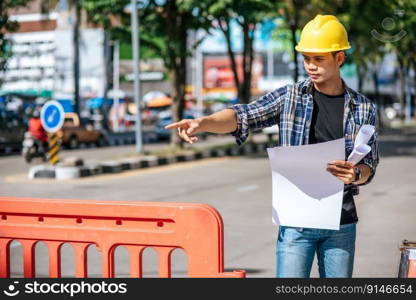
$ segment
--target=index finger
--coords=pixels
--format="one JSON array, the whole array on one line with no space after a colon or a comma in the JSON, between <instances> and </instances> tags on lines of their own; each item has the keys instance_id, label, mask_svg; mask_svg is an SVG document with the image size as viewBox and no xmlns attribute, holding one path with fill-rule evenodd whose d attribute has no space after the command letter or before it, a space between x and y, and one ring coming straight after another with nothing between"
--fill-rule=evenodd
<instances>
[{"instance_id":1,"label":"index finger","mask_svg":"<svg viewBox=\"0 0 416 300\"><path fill-rule=\"evenodd\" d=\"M353 167L353 166L350 162L342 160L334 160L329 164L332 164L340 166L349 167Z\"/></svg>"},{"instance_id":2,"label":"index finger","mask_svg":"<svg viewBox=\"0 0 416 300\"><path fill-rule=\"evenodd\" d=\"M177 122L169 124L164 127L166 129L170 129L177 128L183 125L185 123L182 121L178 122Z\"/></svg>"}]
</instances>

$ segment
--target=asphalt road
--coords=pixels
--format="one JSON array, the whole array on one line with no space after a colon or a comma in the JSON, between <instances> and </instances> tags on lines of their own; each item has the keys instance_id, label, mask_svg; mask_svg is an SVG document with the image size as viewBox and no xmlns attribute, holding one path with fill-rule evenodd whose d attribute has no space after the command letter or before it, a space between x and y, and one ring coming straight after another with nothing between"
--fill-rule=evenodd
<instances>
[{"instance_id":1,"label":"asphalt road","mask_svg":"<svg viewBox=\"0 0 416 300\"><path fill-rule=\"evenodd\" d=\"M0 196L12 196L89 199L102 200L154 201L169 202L193 202L206 203L215 207L222 216L225 228L225 266L226 270L245 269L248 277L275 277L275 257L276 229L271 222L271 172L266 153L261 155L227 158L217 158L143 170L130 171L115 175L105 175L61 182L49 180L30 181L22 175L27 167L21 163L19 157L4 157L0 159ZM416 134L385 135L380 138L381 155L379 168L372 183L361 188L361 193L356 198L359 221L357 227L357 235L354 277L397 277L399 257L399 245L403 239L416 240L416 171ZM118 155L131 150L119 147L115 148L80 150L79 154L93 158ZM157 277L157 258L153 250L149 248L144 252L144 277ZM128 257L126 249L119 247L116 252L116 276L121 277L128 276ZM181 277L186 275L186 255L177 249L172 256L173 276ZM36 265L38 276L47 276L47 251L42 243L36 247L37 260ZM73 253L67 244L62 251L63 276L74 276ZM100 276L100 253L91 246L88 254L89 276ZM21 247L16 241L12 246L12 275L19 277L22 272ZM318 277L316 257L311 276Z\"/></svg>"}]
</instances>

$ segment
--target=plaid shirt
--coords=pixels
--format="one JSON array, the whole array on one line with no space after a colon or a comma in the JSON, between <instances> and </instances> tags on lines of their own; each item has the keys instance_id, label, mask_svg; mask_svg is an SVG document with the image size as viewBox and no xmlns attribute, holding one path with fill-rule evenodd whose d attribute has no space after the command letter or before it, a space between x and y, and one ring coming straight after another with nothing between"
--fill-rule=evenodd
<instances>
[{"instance_id":1,"label":"plaid shirt","mask_svg":"<svg viewBox=\"0 0 416 300\"><path fill-rule=\"evenodd\" d=\"M236 112L237 118L237 130L231 133L236 139L237 144L240 145L244 143L248 136L250 131L254 131L275 125L279 125L279 137L277 146L292 146L309 144L309 134L312 117L313 103L312 89L313 85L309 78L306 80L284 86L271 92L248 104L238 104L227 106ZM377 112L375 104L363 95L350 88L343 82L346 91L345 99L343 124L345 140L345 161L353 149L355 138L362 124L368 124L376 126L377 120ZM366 155L359 163L369 166L372 172L368 180L364 183L359 185L364 185L369 183L373 179L379 159L377 136L377 129L368 144L371 148L371 152ZM359 191L358 185L353 184L347 184L344 188L351 188L353 195L357 195Z\"/></svg>"}]
</instances>

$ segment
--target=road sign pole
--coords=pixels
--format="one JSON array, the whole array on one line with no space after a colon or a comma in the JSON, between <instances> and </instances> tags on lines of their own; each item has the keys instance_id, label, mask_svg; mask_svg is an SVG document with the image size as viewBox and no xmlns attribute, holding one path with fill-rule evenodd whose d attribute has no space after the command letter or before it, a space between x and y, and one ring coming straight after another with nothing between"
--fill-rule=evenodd
<instances>
[{"instance_id":1,"label":"road sign pole","mask_svg":"<svg viewBox=\"0 0 416 300\"><path fill-rule=\"evenodd\" d=\"M113 99L114 107L114 120L113 129L116 133L120 131L119 124L119 107L120 109L119 101L119 97L118 93L119 89L119 41L115 40L113 43L114 50L113 55L113 85L114 89L116 92Z\"/></svg>"},{"instance_id":2,"label":"road sign pole","mask_svg":"<svg viewBox=\"0 0 416 300\"><path fill-rule=\"evenodd\" d=\"M59 160L60 140L56 132L62 127L64 120L65 116L64 110L62 106L59 102L55 101L49 101L42 107L41 114L41 122L42 126L48 133L48 159L49 163L53 165L58 164Z\"/></svg>"},{"instance_id":3,"label":"road sign pole","mask_svg":"<svg viewBox=\"0 0 416 300\"><path fill-rule=\"evenodd\" d=\"M59 161L59 157L60 143L58 135L55 133L50 133L48 136L48 142L49 146L48 153L48 162L53 165L57 164Z\"/></svg>"}]
</instances>

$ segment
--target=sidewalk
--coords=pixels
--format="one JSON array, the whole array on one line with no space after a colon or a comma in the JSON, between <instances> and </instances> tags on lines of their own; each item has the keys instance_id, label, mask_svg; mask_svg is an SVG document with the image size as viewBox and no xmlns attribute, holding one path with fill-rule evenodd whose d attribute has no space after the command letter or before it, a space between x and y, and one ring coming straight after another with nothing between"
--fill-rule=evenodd
<instances>
[{"instance_id":1,"label":"sidewalk","mask_svg":"<svg viewBox=\"0 0 416 300\"><path fill-rule=\"evenodd\" d=\"M96 161L108 160L122 158L136 155L135 145L129 145L127 146L118 146L99 148L85 148L74 150L63 150L60 156L63 158L73 156L80 157L87 161L93 160ZM200 140L192 144L184 143L184 149L201 149L213 146L218 146L228 144L233 144L237 145L233 136L229 134L219 134L215 135L209 135L206 140ZM163 143L158 143L144 144L143 147L144 152L157 152L170 146L168 142ZM253 141L258 142L267 142L267 136L261 133L253 135Z\"/></svg>"}]
</instances>

